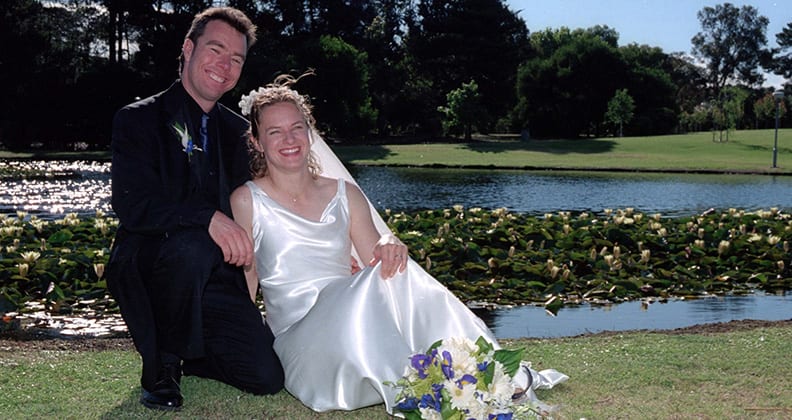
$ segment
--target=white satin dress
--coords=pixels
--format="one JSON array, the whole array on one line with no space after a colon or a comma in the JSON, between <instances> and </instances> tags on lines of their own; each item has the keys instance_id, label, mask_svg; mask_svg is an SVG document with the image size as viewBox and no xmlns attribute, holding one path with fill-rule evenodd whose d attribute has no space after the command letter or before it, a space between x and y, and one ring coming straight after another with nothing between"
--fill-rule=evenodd
<instances>
[{"instance_id":1,"label":"white satin dress","mask_svg":"<svg viewBox=\"0 0 792 420\"><path fill-rule=\"evenodd\" d=\"M345 181L339 180L337 193L324 210L320 221L311 221L293 213L273 200L253 182L247 182L253 198L252 230L258 275L266 309L266 320L276 337L274 347L283 365L286 390L315 411L350 410L385 402L387 412L392 413L397 390L384 382L394 382L405 374L411 355L424 351L437 340L449 337L467 337L475 341L481 335L496 344L495 338L485 324L447 289L410 259L406 271L386 280L380 279L379 266L367 267L355 275L350 275L350 222Z\"/></svg>"}]
</instances>

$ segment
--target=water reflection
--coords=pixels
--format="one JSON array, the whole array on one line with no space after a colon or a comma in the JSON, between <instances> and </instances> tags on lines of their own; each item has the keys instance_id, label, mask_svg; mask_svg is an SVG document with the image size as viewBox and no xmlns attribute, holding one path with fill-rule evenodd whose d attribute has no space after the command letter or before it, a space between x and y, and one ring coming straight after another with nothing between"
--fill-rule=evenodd
<instances>
[{"instance_id":1,"label":"water reflection","mask_svg":"<svg viewBox=\"0 0 792 420\"><path fill-rule=\"evenodd\" d=\"M759 320L785 320L792 319L792 295L757 295L714 297L691 300L671 300L666 303L655 302L649 304L639 301L603 306L586 305L565 307L560 310L556 316L549 315L542 307L528 306L484 312L477 312L493 330L498 338L514 338L527 337L542 338L561 337L606 331L673 329L708 323L750 319Z\"/></svg>"},{"instance_id":2,"label":"water reflection","mask_svg":"<svg viewBox=\"0 0 792 420\"><path fill-rule=\"evenodd\" d=\"M49 220L72 212L82 215L94 215L98 209L110 214L110 162L62 161L0 161L2 172L32 174L23 176L4 178L2 182L3 187L0 193L0 213L12 213L18 211L24 211Z\"/></svg>"}]
</instances>

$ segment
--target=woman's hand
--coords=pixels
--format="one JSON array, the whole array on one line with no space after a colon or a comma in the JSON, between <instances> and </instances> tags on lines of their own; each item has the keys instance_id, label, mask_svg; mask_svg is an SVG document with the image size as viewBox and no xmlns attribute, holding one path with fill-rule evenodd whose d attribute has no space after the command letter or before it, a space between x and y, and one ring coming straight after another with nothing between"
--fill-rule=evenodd
<instances>
[{"instance_id":1,"label":"woman's hand","mask_svg":"<svg viewBox=\"0 0 792 420\"><path fill-rule=\"evenodd\" d=\"M380 272L383 279L387 279L393 277L397 272L404 272L407 266L408 253L407 247L397 238L394 235L388 234L382 236L375 246L373 252L373 257L369 264L371 267L380 261L382 263Z\"/></svg>"}]
</instances>

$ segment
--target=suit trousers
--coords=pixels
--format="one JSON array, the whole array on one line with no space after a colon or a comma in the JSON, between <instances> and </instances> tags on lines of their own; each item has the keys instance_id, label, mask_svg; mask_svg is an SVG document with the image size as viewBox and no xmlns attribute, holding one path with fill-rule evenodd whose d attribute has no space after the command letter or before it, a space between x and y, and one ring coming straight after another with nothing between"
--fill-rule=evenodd
<instances>
[{"instance_id":1,"label":"suit trousers","mask_svg":"<svg viewBox=\"0 0 792 420\"><path fill-rule=\"evenodd\" d=\"M242 269L223 262L222 252L203 228L189 228L155 237L142 238L136 260L139 276L112 276L107 282L118 305L143 361L141 385L151 391L162 367L162 355L174 355L184 360L184 373L219 380L247 392L258 394L277 393L283 387L283 370L272 346L275 337L264 321L261 313L250 299ZM113 277L121 277L122 281L113 281Z\"/></svg>"}]
</instances>

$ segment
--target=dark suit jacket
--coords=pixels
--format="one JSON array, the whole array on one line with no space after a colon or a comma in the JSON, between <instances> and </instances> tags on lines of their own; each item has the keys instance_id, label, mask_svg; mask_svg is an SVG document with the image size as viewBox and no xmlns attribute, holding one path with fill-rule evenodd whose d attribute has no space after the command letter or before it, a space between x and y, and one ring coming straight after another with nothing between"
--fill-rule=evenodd
<instances>
[{"instance_id":1,"label":"dark suit jacket","mask_svg":"<svg viewBox=\"0 0 792 420\"><path fill-rule=\"evenodd\" d=\"M191 118L198 106L178 81L165 91L122 108L114 117L112 145L112 206L125 232L147 235L158 235L184 227L207 227L215 209L231 216L229 197L231 192L249 178L248 159L245 136L248 124L244 118L218 103L213 113L218 116L218 147L213 153L219 153L218 202L210 202L202 192L198 175L190 161L199 157L200 151L194 151L192 159L183 149L175 124L185 127L197 142L200 122Z\"/></svg>"},{"instance_id":2,"label":"dark suit jacket","mask_svg":"<svg viewBox=\"0 0 792 420\"><path fill-rule=\"evenodd\" d=\"M204 172L196 159L203 158L200 151L194 151L191 158L185 151L175 125L185 127L198 145L201 110L178 81L165 91L127 106L118 111L113 122L112 153L112 206L120 222L106 272L109 289L121 307L122 315L144 360L144 387L157 372L145 372L147 366L157 367L156 363L145 363L156 358L157 345L155 320L151 308L151 301L143 281L150 274L145 270L153 260L149 246L168 233L184 229L208 229L210 219L217 209L231 217L230 192L249 178L247 149L245 139L248 123L244 118L219 104L210 113L215 143L211 152L219 156L215 167L219 176L211 177ZM201 337L185 337L183 357L200 357L202 352ZM210 195L202 185L210 181L218 183ZM241 284L244 289L244 279L240 271ZM196 263L203 261L198 255Z\"/></svg>"}]
</instances>

